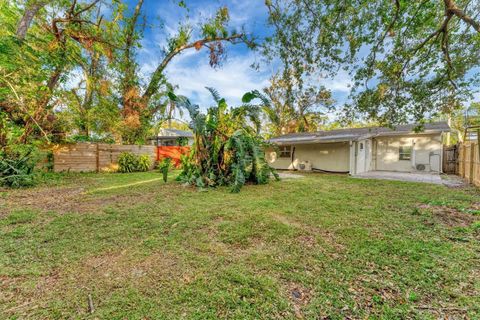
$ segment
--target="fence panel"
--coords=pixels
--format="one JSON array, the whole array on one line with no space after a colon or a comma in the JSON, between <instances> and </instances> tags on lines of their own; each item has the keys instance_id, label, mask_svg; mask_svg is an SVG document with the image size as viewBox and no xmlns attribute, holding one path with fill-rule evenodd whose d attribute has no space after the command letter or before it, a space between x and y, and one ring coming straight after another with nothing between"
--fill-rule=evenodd
<instances>
[{"instance_id":1,"label":"fence panel","mask_svg":"<svg viewBox=\"0 0 480 320\"><path fill-rule=\"evenodd\" d=\"M117 145L98 143L77 143L75 144L62 145L54 150L54 171L57 172L67 171L76 172L103 171L115 170L117 165L118 157L122 152L131 152L138 155L148 154L152 160L152 168L156 159L156 146L124 145Z\"/></svg>"},{"instance_id":2,"label":"fence panel","mask_svg":"<svg viewBox=\"0 0 480 320\"><path fill-rule=\"evenodd\" d=\"M475 142L467 142L460 145L459 150L459 166L458 175L466 179L468 182L477 186L480 186L480 159L479 144Z\"/></svg>"},{"instance_id":3,"label":"fence panel","mask_svg":"<svg viewBox=\"0 0 480 320\"><path fill-rule=\"evenodd\" d=\"M57 148L53 151L54 155L54 172L70 171L81 172L96 171L97 167L97 161L96 163L97 153L97 144L82 143L73 144L63 145Z\"/></svg>"},{"instance_id":4,"label":"fence panel","mask_svg":"<svg viewBox=\"0 0 480 320\"><path fill-rule=\"evenodd\" d=\"M190 147L186 146L159 146L157 150L157 160L161 160L165 158L169 158L173 160L174 165L178 167L180 164L181 160L181 156L184 155L188 154L190 150Z\"/></svg>"}]
</instances>

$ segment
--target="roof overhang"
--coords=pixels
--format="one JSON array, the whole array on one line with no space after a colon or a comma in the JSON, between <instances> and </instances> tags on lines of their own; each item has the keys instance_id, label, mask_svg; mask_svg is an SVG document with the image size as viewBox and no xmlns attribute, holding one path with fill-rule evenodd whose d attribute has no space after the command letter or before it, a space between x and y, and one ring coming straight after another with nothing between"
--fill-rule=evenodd
<instances>
[{"instance_id":1,"label":"roof overhang","mask_svg":"<svg viewBox=\"0 0 480 320\"><path fill-rule=\"evenodd\" d=\"M428 131L416 132L394 132L371 133L360 135L356 134L328 136L311 135L296 137L283 137L273 138L268 141L273 144L282 145L287 145L312 144L335 143L347 142L363 140L372 138L376 138L398 136L409 136L428 135L441 134L448 131L442 130L426 130Z\"/></svg>"}]
</instances>

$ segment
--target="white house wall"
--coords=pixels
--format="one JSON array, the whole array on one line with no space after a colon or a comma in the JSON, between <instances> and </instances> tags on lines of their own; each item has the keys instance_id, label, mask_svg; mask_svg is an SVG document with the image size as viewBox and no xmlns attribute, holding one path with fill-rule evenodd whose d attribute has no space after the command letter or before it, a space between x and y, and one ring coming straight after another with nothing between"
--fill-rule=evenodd
<instances>
[{"instance_id":1,"label":"white house wall","mask_svg":"<svg viewBox=\"0 0 480 320\"><path fill-rule=\"evenodd\" d=\"M271 149L266 152L266 159L271 166L277 169L296 169L301 162L308 161L311 163L313 168L329 171L344 172L349 172L349 159L350 155L349 144L348 142L343 142L341 143L305 144L295 145L294 159L293 165L290 158L279 158L274 150Z\"/></svg>"},{"instance_id":2,"label":"white house wall","mask_svg":"<svg viewBox=\"0 0 480 320\"><path fill-rule=\"evenodd\" d=\"M374 170L397 171L405 171L403 172L415 171L415 166L418 164L425 164L427 171L440 171L441 165L442 142L440 133L435 135L423 135L396 137L385 137L375 138L376 148L376 165L374 162ZM399 160L399 150L400 146L412 146L413 148L411 160Z\"/></svg>"}]
</instances>

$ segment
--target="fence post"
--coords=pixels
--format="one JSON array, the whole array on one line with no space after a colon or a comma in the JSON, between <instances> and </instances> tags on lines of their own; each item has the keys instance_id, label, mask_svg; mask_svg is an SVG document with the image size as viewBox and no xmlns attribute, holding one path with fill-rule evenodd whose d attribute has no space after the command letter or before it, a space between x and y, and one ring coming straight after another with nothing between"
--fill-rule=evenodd
<instances>
[{"instance_id":1,"label":"fence post","mask_svg":"<svg viewBox=\"0 0 480 320\"><path fill-rule=\"evenodd\" d=\"M475 147L473 143L471 143L470 146L470 166L469 170L470 170L469 180L473 185L474 180L474 176L473 178L474 172L474 167L475 151Z\"/></svg>"},{"instance_id":2,"label":"fence post","mask_svg":"<svg viewBox=\"0 0 480 320\"><path fill-rule=\"evenodd\" d=\"M97 141L96 146L96 171L98 174L99 170L99 144Z\"/></svg>"}]
</instances>

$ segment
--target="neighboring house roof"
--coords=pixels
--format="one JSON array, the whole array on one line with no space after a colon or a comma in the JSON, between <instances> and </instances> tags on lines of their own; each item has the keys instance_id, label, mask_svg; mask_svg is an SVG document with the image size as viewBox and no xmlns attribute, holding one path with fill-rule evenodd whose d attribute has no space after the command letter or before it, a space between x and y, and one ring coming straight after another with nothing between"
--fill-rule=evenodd
<instances>
[{"instance_id":1,"label":"neighboring house roof","mask_svg":"<svg viewBox=\"0 0 480 320\"><path fill-rule=\"evenodd\" d=\"M176 138L181 137L193 138L193 134L191 131L187 131L175 129L168 129L162 128L156 137L152 138L153 140L160 139Z\"/></svg>"},{"instance_id":2,"label":"neighboring house roof","mask_svg":"<svg viewBox=\"0 0 480 320\"><path fill-rule=\"evenodd\" d=\"M419 126L415 124L411 124L407 125L399 125L393 128L383 127L372 127L356 128L338 129L326 131L321 131L306 133L292 133L272 138L268 141L272 143L281 144L298 143L320 143L341 142L354 141L368 138L384 136L398 135L415 134L414 129ZM451 130L446 122L436 122L425 124L422 131L418 132L418 134L423 134L447 132Z\"/></svg>"}]
</instances>

